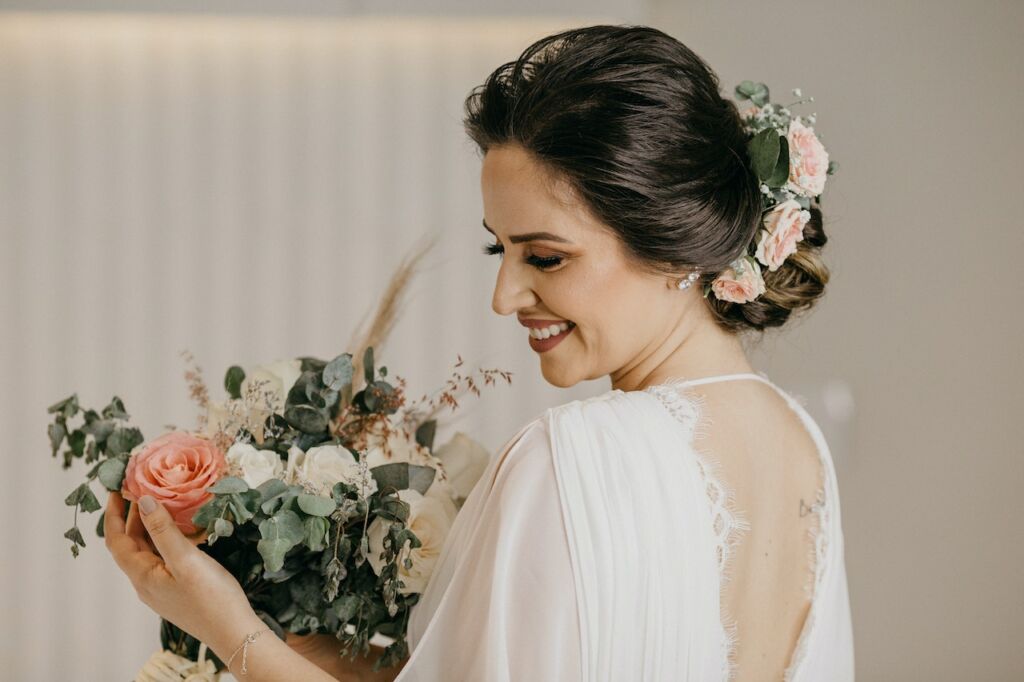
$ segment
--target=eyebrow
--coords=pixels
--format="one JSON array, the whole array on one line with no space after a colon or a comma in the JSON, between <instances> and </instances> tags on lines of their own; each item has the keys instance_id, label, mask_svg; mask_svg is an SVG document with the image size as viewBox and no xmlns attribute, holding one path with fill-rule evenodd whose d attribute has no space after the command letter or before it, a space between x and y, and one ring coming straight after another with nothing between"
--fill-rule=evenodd
<instances>
[{"instance_id":1,"label":"eyebrow","mask_svg":"<svg viewBox=\"0 0 1024 682\"><path fill-rule=\"evenodd\" d=\"M509 237L511 243L515 244L537 240L547 240L564 243L572 244L571 241L557 235L547 232L534 232L518 235L513 235ZM487 225L486 220L482 220L483 227L493 234L495 232Z\"/></svg>"}]
</instances>

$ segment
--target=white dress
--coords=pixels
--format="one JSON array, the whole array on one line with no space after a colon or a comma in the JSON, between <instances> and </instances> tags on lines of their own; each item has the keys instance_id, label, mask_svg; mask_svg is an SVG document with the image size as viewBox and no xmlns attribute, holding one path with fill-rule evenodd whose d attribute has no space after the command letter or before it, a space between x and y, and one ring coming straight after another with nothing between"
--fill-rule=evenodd
<instances>
[{"instance_id":1,"label":"white dress","mask_svg":"<svg viewBox=\"0 0 1024 682\"><path fill-rule=\"evenodd\" d=\"M411 652L397 682L486 681L724 681L730 678L731 637L720 612L720 585L736 522L726 504L728 496L692 444L701 409L695 397L680 390L686 385L741 378L761 380L778 390L801 418L818 447L824 478L816 539L816 563L811 608L785 677L786 682L853 681L853 649L837 485L830 452L819 428L800 403L761 374L737 373L685 381L677 379L636 391L615 390L548 409L525 425L494 457L458 515L425 591L410 613L408 640Z\"/></svg>"}]
</instances>

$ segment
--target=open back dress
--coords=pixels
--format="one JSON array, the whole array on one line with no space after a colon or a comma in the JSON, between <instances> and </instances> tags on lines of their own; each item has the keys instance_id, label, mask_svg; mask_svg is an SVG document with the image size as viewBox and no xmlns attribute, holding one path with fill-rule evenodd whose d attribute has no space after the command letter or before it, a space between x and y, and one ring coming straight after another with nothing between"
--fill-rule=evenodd
<instances>
[{"instance_id":1,"label":"open back dress","mask_svg":"<svg viewBox=\"0 0 1024 682\"><path fill-rule=\"evenodd\" d=\"M398 682L483 681L726 681L732 679L734 634L723 618L721 595L727 563L741 521L729 507L730 492L715 476L716 467L693 443L702 418L702 403L686 388L715 381L750 379L764 382L779 392L800 418L817 447L821 470L810 607L784 675L785 682L853 681L853 645L837 485L831 454L819 427L800 402L761 374L736 373L689 380L675 379L632 392L616 389L547 409L520 429L495 455L459 512L421 599L410 611L408 634L411 655L397 678Z\"/></svg>"}]
</instances>

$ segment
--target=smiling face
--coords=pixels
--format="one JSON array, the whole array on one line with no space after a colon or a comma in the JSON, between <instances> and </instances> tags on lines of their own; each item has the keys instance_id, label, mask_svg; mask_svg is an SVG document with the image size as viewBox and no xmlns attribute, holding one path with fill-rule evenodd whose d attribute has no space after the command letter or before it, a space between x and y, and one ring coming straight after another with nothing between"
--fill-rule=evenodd
<instances>
[{"instance_id":1,"label":"smiling face","mask_svg":"<svg viewBox=\"0 0 1024 682\"><path fill-rule=\"evenodd\" d=\"M700 309L701 293L677 290L668 277L648 273L630 260L623 244L612 230L590 214L565 182L558 181L531 153L517 143L491 147L484 157L481 180L485 227L494 234L489 252L502 254L492 301L493 310L501 315L516 315L522 323L532 320L568 321L576 325L548 350L550 342L530 343L540 357L543 376L551 384L565 388L581 381L611 375L613 386L626 377L647 377L677 350L685 337L685 325L679 324L689 311ZM549 233L525 242L519 238L534 233ZM523 343L529 342L529 331L523 328Z\"/></svg>"}]
</instances>

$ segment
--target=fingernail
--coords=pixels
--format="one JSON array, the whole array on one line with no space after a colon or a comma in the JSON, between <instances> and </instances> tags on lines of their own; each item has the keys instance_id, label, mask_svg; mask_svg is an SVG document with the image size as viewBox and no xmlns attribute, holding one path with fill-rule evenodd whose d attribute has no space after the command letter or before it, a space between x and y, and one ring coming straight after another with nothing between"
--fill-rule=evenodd
<instances>
[{"instance_id":1,"label":"fingernail","mask_svg":"<svg viewBox=\"0 0 1024 682\"><path fill-rule=\"evenodd\" d=\"M148 514L152 512L156 509L156 502L151 496L145 495L140 498L139 503L140 509L144 514Z\"/></svg>"}]
</instances>

